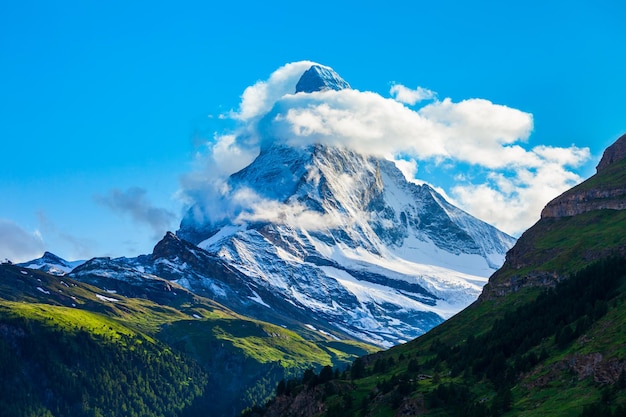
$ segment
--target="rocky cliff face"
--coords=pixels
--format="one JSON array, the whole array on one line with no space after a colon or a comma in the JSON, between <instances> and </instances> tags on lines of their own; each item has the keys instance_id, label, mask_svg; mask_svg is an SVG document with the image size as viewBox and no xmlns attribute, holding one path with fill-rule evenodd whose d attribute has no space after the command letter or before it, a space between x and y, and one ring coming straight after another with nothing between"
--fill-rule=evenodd
<instances>
[{"instance_id":1,"label":"rocky cliff face","mask_svg":"<svg viewBox=\"0 0 626 417\"><path fill-rule=\"evenodd\" d=\"M572 190L572 192L564 194L552 201L542 210L541 218L557 218L569 216L573 216L594 210L609 209L618 210L622 210L626 209L626 188L620 188L611 189L596 189L580 191Z\"/></svg>"},{"instance_id":2,"label":"rocky cliff face","mask_svg":"<svg viewBox=\"0 0 626 417\"><path fill-rule=\"evenodd\" d=\"M591 184L586 182L564 193L547 204L541 214L541 218L559 218L567 216L573 216L595 210L607 209L620 210L626 209L626 182L604 181L597 183L591 180ZM597 167L597 175L605 175L612 178L624 171L624 161L626 157L626 135L623 135L612 145L606 149L600 162Z\"/></svg>"}]
</instances>

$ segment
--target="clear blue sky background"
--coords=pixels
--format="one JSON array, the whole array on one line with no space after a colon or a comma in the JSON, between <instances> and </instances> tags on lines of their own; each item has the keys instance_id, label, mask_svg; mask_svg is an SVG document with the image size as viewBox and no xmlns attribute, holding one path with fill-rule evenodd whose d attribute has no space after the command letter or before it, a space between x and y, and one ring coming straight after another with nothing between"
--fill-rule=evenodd
<instances>
[{"instance_id":1,"label":"clear blue sky background","mask_svg":"<svg viewBox=\"0 0 626 417\"><path fill-rule=\"evenodd\" d=\"M243 90L289 61L312 60L332 67L355 88L388 96L391 83L396 82L412 88L423 86L455 101L479 97L533 114L534 126L528 145L578 146L591 148L592 160L577 171L583 178L591 175L602 150L626 130L626 2L614 0L572 1L362 1L240 1L224 2L190 1L165 2L91 1L22 1L0 2L0 241L0 257L23 261L47 249L69 259L149 253L165 227L176 230L183 206L175 197L180 176L189 171L198 145L222 127L209 117L237 107ZM113 196L134 205L131 209L105 203ZM152 213L157 220L150 222L140 214Z\"/></svg>"}]
</instances>

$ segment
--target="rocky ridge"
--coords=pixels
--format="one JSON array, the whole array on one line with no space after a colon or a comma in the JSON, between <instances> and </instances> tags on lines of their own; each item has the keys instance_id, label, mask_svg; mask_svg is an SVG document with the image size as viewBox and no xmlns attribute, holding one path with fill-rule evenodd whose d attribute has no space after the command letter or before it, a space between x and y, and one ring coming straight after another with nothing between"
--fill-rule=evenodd
<instances>
[{"instance_id":1,"label":"rocky ridge","mask_svg":"<svg viewBox=\"0 0 626 417\"><path fill-rule=\"evenodd\" d=\"M569 216L573 216L595 210L607 209L620 210L626 209L626 183L621 182L608 185L599 183L600 187L594 186L590 187L584 183L564 193L547 204L541 214L541 218L559 218ZM609 173L622 165L626 155L626 135L623 135L612 145L606 149L597 167L597 174Z\"/></svg>"}]
</instances>

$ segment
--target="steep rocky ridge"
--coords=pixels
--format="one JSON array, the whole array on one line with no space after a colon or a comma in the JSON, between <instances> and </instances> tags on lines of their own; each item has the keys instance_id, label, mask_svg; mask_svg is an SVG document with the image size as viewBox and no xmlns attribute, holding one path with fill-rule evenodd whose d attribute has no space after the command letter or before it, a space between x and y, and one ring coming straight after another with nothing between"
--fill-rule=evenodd
<instances>
[{"instance_id":1,"label":"steep rocky ridge","mask_svg":"<svg viewBox=\"0 0 626 417\"><path fill-rule=\"evenodd\" d=\"M491 276L480 297L481 300L497 298L530 286L552 286L582 265L614 254L621 255L626 254L626 144L626 134L606 149L597 169L597 173L585 181L562 194L547 204L541 215L541 219L524 233L507 253L504 265Z\"/></svg>"},{"instance_id":2,"label":"steep rocky ridge","mask_svg":"<svg viewBox=\"0 0 626 417\"><path fill-rule=\"evenodd\" d=\"M304 72L296 86L295 93L303 92L308 93L319 91L336 90L350 88L350 85L344 80L333 70L331 68L319 65L312 65L308 70Z\"/></svg>"}]
</instances>

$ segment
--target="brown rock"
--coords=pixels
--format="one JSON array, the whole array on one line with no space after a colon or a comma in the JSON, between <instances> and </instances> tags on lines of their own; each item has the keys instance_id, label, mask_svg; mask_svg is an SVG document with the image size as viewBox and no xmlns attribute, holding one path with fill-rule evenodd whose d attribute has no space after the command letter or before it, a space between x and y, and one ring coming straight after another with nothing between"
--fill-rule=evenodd
<instances>
[{"instance_id":1,"label":"brown rock","mask_svg":"<svg viewBox=\"0 0 626 417\"><path fill-rule=\"evenodd\" d=\"M609 209L618 210L622 210L626 209L626 188L615 188L613 189L598 189L576 192L575 189L563 194L550 202L542 211L541 218L557 218L569 216L573 216L594 210Z\"/></svg>"}]
</instances>

